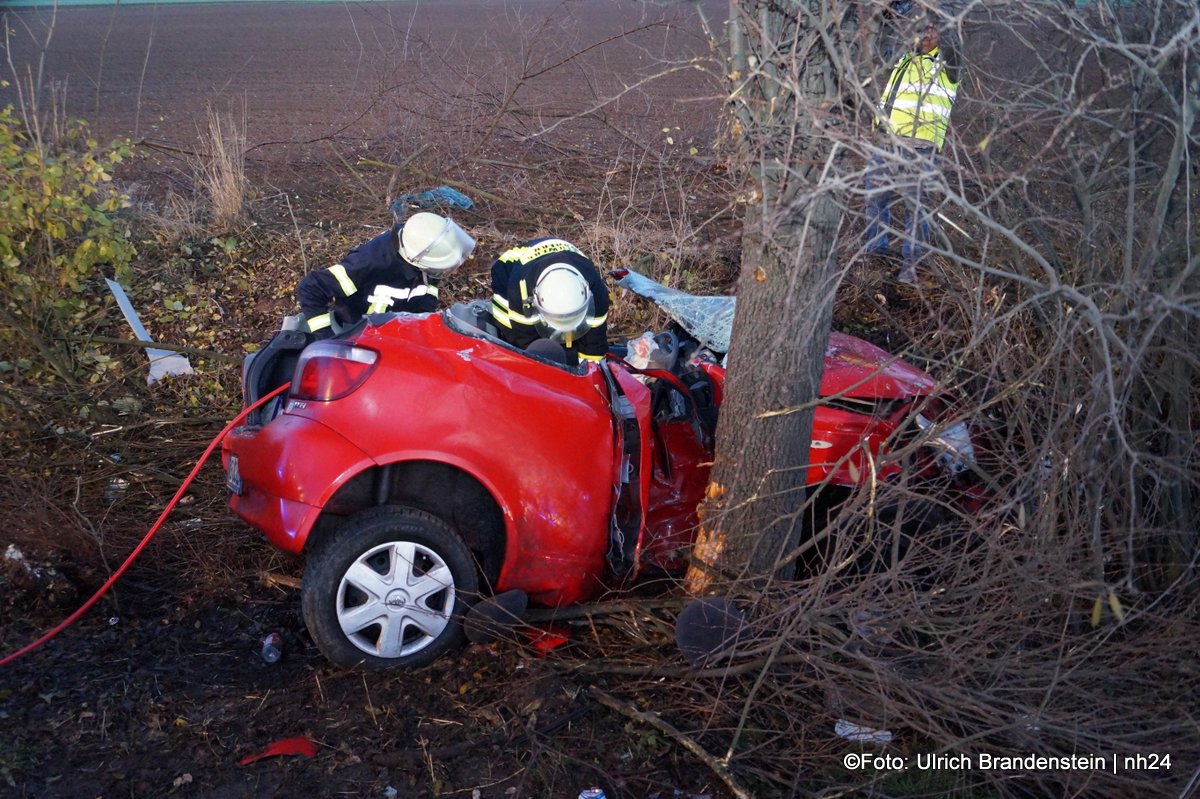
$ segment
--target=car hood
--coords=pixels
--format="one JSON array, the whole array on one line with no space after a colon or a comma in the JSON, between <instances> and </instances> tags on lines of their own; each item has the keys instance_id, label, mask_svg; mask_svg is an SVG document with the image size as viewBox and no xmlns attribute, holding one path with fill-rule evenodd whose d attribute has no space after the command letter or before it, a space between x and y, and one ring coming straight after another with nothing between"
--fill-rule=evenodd
<instances>
[{"instance_id":1,"label":"car hood","mask_svg":"<svg viewBox=\"0 0 1200 799\"><path fill-rule=\"evenodd\" d=\"M821 396L840 396L852 398L895 399L927 395L936 389L936 381L925 372L863 339L831 330L825 356L825 367L821 385Z\"/></svg>"}]
</instances>

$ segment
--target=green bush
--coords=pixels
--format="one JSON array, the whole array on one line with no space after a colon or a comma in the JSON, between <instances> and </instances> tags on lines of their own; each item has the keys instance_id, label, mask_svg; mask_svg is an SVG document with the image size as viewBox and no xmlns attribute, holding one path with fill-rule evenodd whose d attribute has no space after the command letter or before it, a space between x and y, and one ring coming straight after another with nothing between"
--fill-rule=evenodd
<instances>
[{"instance_id":1,"label":"green bush","mask_svg":"<svg viewBox=\"0 0 1200 799\"><path fill-rule=\"evenodd\" d=\"M79 324L95 307L80 289L86 280L96 275L98 266L107 263L118 278L125 274L136 252L127 223L117 213L131 204L127 196L111 188L111 169L133 154L128 141L103 147L88 136L85 122L71 121L64 136L51 147L31 138L10 104L0 112L0 242L0 343L7 357L0 369L13 370L15 360L28 367L22 370L29 377L56 375L70 383L79 380L64 336L77 330Z\"/></svg>"}]
</instances>

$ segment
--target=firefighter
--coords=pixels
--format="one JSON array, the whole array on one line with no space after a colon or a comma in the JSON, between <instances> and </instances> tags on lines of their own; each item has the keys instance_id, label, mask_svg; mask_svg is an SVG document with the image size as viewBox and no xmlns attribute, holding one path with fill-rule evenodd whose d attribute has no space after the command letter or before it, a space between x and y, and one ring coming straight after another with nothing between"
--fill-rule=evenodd
<instances>
[{"instance_id":1,"label":"firefighter","mask_svg":"<svg viewBox=\"0 0 1200 799\"><path fill-rule=\"evenodd\" d=\"M921 21L920 33L913 38L913 47L898 60L884 88L878 111L880 123L890 135L888 144L872 155L865 181L867 196L867 252L891 257L887 231L891 221L890 207L898 193L904 197L907 212L906 229L901 252L902 265L898 278L901 282L916 283L916 266L924 255L929 229L927 203L930 184L936 179L937 156L945 142L950 116L961 79L958 48L954 44L952 31L940 33L933 20L928 18Z\"/></svg>"},{"instance_id":2,"label":"firefighter","mask_svg":"<svg viewBox=\"0 0 1200 799\"><path fill-rule=\"evenodd\" d=\"M577 363L579 359L600 361L608 351L607 335L608 291L595 264L571 243L555 237L543 237L526 242L501 254L492 266L491 279L493 294L492 316L503 340L523 349L540 339L558 342L565 349L570 363Z\"/></svg>"},{"instance_id":3,"label":"firefighter","mask_svg":"<svg viewBox=\"0 0 1200 799\"><path fill-rule=\"evenodd\" d=\"M353 249L336 265L311 272L300 281L297 292L300 306L310 332L318 339L330 338L341 328L355 323L366 313L397 312L426 313L438 308L438 282L472 256L476 241L450 218L422 211Z\"/></svg>"}]
</instances>

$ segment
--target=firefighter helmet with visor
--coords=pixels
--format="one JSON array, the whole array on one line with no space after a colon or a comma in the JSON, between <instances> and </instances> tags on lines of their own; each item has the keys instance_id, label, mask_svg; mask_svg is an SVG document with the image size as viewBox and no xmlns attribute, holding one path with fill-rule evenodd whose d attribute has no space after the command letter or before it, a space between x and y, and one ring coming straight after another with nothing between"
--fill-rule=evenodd
<instances>
[{"instance_id":1,"label":"firefighter helmet with visor","mask_svg":"<svg viewBox=\"0 0 1200 799\"><path fill-rule=\"evenodd\" d=\"M403 258L432 277L441 277L453 271L469 258L476 244L475 240L451 219L427 212L413 214L404 224L399 235L399 252Z\"/></svg>"}]
</instances>

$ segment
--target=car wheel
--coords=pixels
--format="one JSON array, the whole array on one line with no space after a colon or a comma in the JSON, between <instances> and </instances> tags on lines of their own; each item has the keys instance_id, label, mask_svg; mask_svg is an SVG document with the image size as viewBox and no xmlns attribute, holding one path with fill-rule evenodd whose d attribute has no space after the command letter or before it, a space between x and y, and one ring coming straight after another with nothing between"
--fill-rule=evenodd
<instances>
[{"instance_id":1,"label":"car wheel","mask_svg":"<svg viewBox=\"0 0 1200 799\"><path fill-rule=\"evenodd\" d=\"M327 659L340 666L374 669L425 666L463 640L462 618L478 590L477 572L471 553L459 537L441 520L425 512L405 507L392 506L369 509L350 518L337 532L322 540L309 555L303 578L301 594L304 619L312 637Z\"/></svg>"}]
</instances>

